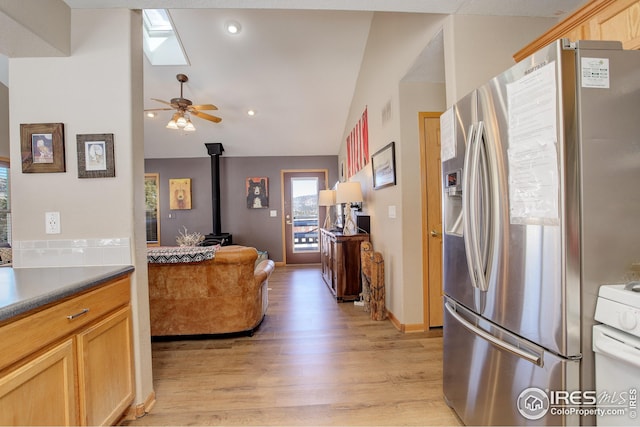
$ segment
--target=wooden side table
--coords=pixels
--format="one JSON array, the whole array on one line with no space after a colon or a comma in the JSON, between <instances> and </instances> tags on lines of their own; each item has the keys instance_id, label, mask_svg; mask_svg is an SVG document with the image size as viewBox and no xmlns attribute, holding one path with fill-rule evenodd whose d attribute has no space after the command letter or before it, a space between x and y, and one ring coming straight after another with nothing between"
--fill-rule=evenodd
<instances>
[{"instance_id":1,"label":"wooden side table","mask_svg":"<svg viewBox=\"0 0 640 427\"><path fill-rule=\"evenodd\" d=\"M345 301L352 301L358 299L362 290L360 263L360 244L364 241L369 241L369 234L344 235L340 232L335 232L324 229L321 229L321 238L320 243L322 275L325 282L338 302Z\"/></svg>"}]
</instances>

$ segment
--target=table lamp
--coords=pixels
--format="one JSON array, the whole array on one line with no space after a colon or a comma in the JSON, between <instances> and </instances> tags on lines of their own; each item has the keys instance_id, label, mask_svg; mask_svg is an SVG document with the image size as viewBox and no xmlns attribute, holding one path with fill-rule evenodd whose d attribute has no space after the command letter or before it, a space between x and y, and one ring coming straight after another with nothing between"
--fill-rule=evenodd
<instances>
[{"instance_id":1,"label":"table lamp","mask_svg":"<svg viewBox=\"0 0 640 427\"><path fill-rule=\"evenodd\" d=\"M336 190L320 190L318 198L318 206L326 206L326 215L325 220L323 228L328 230L328 229L332 228L332 222L330 218L330 207L336 204Z\"/></svg>"},{"instance_id":2,"label":"table lamp","mask_svg":"<svg viewBox=\"0 0 640 427\"><path fill-rule=\"evenodd\" d=\"M345 214L346 216L344 225L343 234L348 235L357 234L358 231L355 223L353 222L351 209L353 204L363 202L363 197L360 182L355 181L351 182L338 183L336 193L336 203L344 203L348 205Z\"/></svg>"}]
</instances>

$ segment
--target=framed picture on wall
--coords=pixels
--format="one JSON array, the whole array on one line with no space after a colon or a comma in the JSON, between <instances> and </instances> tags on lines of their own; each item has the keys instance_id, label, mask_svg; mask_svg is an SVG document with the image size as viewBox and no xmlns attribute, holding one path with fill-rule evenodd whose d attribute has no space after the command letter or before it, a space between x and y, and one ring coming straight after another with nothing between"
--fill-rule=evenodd
<instances>
[{"instance_id":1,"label":"framed picture on wall","mask_svg":"<svg viewBox=\"0 0 640 427\"><path fill-rule=\"evenodd\" d=\"M20 124L21 139L22 173L28 173L66 172L65 160L64 125L61 123L50 123L48 124Z\"/></svg>"},{"instance_id":2,"label":"framed picture on wall","mask_svg":"<svg viewBox=\"0 0 640 427\"><path fill-rule=\"evenodd\" d=\"M373 173L373 186L375 190L396 184L395 146L395 142L392 142L384 147L373 155L371 158Z\"/></svg>"},{"instance_id":3,"label":"framed picture on wall","mask_svg":"<svg viewBox=\"0 0 640 427\"><path fill-rule=\"evenodd\" d=\"M78 168L78 178L92 178L115 177L114 144L113 134L86 134L76 136L77 142Z\"/></svg>"},{"instance_id":4,"label":"framed picture on wall","mask_svg":"<svg viewBox=\"0 0 640 427\"><path fill-rule=\"evenodd\" d=\"M188 210L192 208L191 193L191 178L182 178L180 179L169 179L169 193L170 210Z\"/></svg>"},{"instance_id":5,"label":"framed picture on wall","mask_svg":"<svg viewBox=\"0 0 640 427\"><path fill-rule=\"evenodd\" d=\"M268 177L251 177L246 179L246 192L247 208L251 209L268 208L269 204L268 189Z\"/></svg>"}]
</instances>

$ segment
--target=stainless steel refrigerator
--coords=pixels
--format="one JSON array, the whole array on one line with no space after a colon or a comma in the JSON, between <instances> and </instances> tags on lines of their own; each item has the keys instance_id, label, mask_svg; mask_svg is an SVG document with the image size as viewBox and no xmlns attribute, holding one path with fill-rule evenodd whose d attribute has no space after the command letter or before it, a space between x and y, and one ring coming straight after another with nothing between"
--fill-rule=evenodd
<instances>
[{"instance_id":1,"label":"stainless steel refrigerator","mask_svg":"<svg viewBox=\"0 0 640 427\"><path fill-rule=\"evenodd\" d=\"M591 347L591 330L598 288L600 284L627 281L633 273L633 264L640 260L640 51L626 51L616 42L558 40L467 95L442 116L443 229L444 335L443 391L446 400L466 425L591 425L596 419L581 409L590 409L594 388L594 359Z\"/></svg>"}]
</instances>

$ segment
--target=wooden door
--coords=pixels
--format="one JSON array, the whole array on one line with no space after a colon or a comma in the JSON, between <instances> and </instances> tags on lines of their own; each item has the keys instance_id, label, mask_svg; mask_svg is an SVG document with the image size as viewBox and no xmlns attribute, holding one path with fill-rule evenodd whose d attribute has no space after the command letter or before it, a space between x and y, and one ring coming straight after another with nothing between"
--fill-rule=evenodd
<instances>
[{"instance_id":1,"label":"wooden door","mask_svg":"<svg viewBox=\"0 0 640 427\"><path fill-rule=\"evenodd\" d=\"M427 328L440 327L443 323L442 255L442 227L441 204L441 167L440 144L440 113L420 113L419 119L420 137L422 195L423 205L422 223L423 237L423 267L424 323Z\"/></svg>"},{"instance_id":2,"label":"wooden door","mask_svg":"<svg viewBox=\"0 0 640 427\"><path fill-rule=\"evenodd\" d=\"M318 207L318 192L327 188L327 180L328 170L299 170L281 171L281 177L283 200L283 228L284 258L285 264L313 264L320 263L320 256L319 231L324 221L326 209Z\"/></svg>"}]
</instances>

